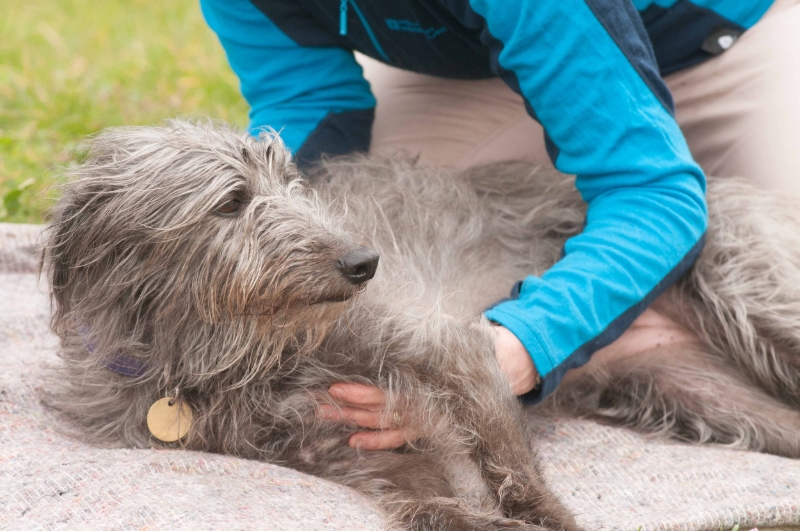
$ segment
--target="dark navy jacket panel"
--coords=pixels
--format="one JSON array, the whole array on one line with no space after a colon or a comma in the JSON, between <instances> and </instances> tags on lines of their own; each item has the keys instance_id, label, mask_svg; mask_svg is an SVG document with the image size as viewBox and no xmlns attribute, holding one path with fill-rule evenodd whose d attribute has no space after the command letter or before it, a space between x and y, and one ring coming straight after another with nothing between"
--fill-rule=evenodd
<instances>
[{"instance_id":1,"label":"dark navy jacket panel","mask_svg":"<svg viewBox=\"0 0 800 531\"><path fill-rule=\"evenodd\" d=\"M346 47L348 42L331 31L332 21L318 20L319 17L312 16L314 12L309 10L298 1L250 0L253 4L273 22L284 34L300 46L307 47ZM328 3L336 4L335 0Z\"/></svg>"},{"instance_id":2,"label":"dark navy jacket panel","mask_svg":"<svg viewBox=\"0 0 800 531\"><path fill-rule=\"evenodd\" d=\"M709 38L717 34L735 38L758 21L772 4L772 0L633 0L646 27L656 55L661 74L666 75L699 63L720 53L723 49L706 46Z\"/></svg>"},{"instance_id":3,"label":"dark navy jacket panel","mask_svg":"<svg viewBox=\"0 0 800 531\"><path fill-rule=\"evenodd\" d=\"M716 30L726 28L737 36L743 32L744 28L707 9L697 6L686 0L681 0L668 9L653 5L640 14L645 24L652 43L662 76L666 75L710 59L715 55L702 49L707 38Z\"/></svg>"},{"instance_id":4,"label":"dark navy jacket panel","mask_svg":"<svg viewBox=\"0 0 800 531\"><path fill-rule=\"evenodd\" d=\"M322 155L334 156L343 155L354 152L362 152L366 153L369 149L371 138L371 129L374 118L374 109L364 109L346 111L328 114L311 133L295 154L296 162L301 169L309 168L321 160Z\"/></svg>"},{"instance_id":5,"label":"dark navy jacket panel","mask_svg":"<svg viewBox=\"0 0 800 531\"><path fill-rule=\"evenodd\" d=\"M489 66L488 52L480 43L477 33L461 26L448 11L434 2L416 1L399 1L349 0L346 16L346 36L336 33L340 25L340 1L334 0L252 0L254 4L291 38L301 46L338 46L359 51L375 59L396 67L424 74L457 79L477 79L495 77ZM377 42L381 50L376 47L373 37Z\"/></svg>"},{"instance_id":6,"label":"dark navy jacket panel","mask_svg":"<svg viewBox=\"0 0 800 531\"><path fill-rule=\"evenodd\" d=\"M399 1L348 0L346 35L338 35L340 0L252 0L253 4L264 13L287 35L301 46L337 46L356 50L397 67L425 74L458 79L478 79L493 76L488 66L489 58L475 28L465 28L461 20L435 0L415 0ZM679 0L653 2L636 0L635 4L645 6L638 11L653 47L661 76L713 57L713 53L703 50L703 45L709 35L722 28L728 28L738 36L754 18L768 8L773 0L735 0L699 1ZM727 18L717 11L737 11L717 6L736 2L754 5L740 17ZM630 2L624 2L624 8L613 16L601 17L607 20L622 17L634 18L636 10ZM607 2L597 0L588 2L593 10L603 9ZM617 38L621 35L611 26L605 28ZM371 26L366 30L359 14ZM374 41L380 43L384 53L377 50ZM634 25L638 34L642 26Z\"/></svg>"}]
</instances>

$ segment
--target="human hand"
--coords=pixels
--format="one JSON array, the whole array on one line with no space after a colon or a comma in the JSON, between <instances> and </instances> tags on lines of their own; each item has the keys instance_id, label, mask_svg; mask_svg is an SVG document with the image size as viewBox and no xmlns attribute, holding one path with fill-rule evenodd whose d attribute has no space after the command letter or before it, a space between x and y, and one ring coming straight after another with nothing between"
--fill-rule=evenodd
<instances>
[{"instance_id":1,"label":"human hand","mask_svg":"<svg viewBox=\"0 0 800 531\"><path fill-rule=\"evenodd\" d=\"M376 387L364 384L339 382L332 384L328 391L338 407L327 404L320 404L317 414L319 418L344 422L351 422L362 428L367 428L371 431L360 431L351 435L348 441L349 447L370 450L386 450L395 449L416 438L412 430L404 424L402 414L396 411L390 412L385 411L385 396L383 391Z\"/></svg>"}]
</instances>

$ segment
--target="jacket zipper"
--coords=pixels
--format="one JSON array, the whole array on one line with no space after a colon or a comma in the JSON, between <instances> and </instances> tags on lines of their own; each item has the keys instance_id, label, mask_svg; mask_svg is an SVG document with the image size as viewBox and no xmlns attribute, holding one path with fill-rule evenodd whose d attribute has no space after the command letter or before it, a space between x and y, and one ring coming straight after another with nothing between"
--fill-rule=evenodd
<instances>
[{"instance_id":1,"label":"jacket zipper","mask_svg":"<svg viewBox=\"0 0 800 531\"><path fill-rule=\"evenodd\" d=\"M339 33L342 37L347 35L347 20L348 0L340 0L339 13L340 11L339 24L340 22Z\"/></svg>"},{"instance_id":2,"label":"jacket zipper","mask_svg":"<svg viewBox=\"0 0 800 531\"><path fill-rule=\"evenodd\" d=\"M340 0L339 9L339 34L343 36L347 36L347 26L348 4L352 5L355 12L363 26L371 42L376 50L387 63L392 63L378 42L376 37L360 9L354 0Z\"/></svg>"}]
</instances>

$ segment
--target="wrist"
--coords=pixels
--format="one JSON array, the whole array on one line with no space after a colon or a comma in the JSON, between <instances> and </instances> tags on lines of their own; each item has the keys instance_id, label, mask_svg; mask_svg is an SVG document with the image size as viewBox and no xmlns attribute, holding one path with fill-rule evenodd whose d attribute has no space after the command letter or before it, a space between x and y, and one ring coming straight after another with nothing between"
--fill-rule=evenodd
<instances>
[{"instance_id":1,"label":"wrist","mask_svg":"<svg viewBox=\"0 0 800 531\"><path fill-rule=\"evenodd\" d=\"M534 389L539 383L539 374L531 357L520 340L508 329L500 325L492 327L495 334L495 354L501 369L506 376L515 395L523 395Z\"/></svg>"}]
</instances>

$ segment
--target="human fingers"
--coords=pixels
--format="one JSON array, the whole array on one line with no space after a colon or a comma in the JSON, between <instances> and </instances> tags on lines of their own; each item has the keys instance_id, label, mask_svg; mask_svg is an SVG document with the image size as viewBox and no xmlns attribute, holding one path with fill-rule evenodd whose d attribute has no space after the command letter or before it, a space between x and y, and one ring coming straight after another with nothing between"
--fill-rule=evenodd
<instances>
[{"instance_id":1,"label":"human fingers","mask_svg":"<svg viewBox=\"0 0 800 531\"><path fill-rule=\"evenodd\" d=\"M357 432L350 436L348 443L350 447L366 450L389 450L396 449L404 445L408 441L413 439L413 435L406 429L393 429L371 432Z\"/></svg>"},{"instance_id":2,"label":"human fingers","mask_svg":"<svg viewBox=\"0 0 800 531\"><path fill-rule=\"evenodd\" d=\"M344 382L338 382L331 385L328 391L330 396L339 403L343 405L371 411L378 411L382 410L385 403L385 395L382 390L374 386L364 384Z\"/></svg>"},{"instance_id":3,"label":"human fingers","mask_svg":"<svg viewBox=\"0 0 800 531\"><path fill-rule=\"evenodd\" d=\"M387 419L385 413L381 411L376 412L363 409L346 407L336 407L326 404L321 404L318 409L318 415L320 418L342 422L352 422L362 428L377 429L394 428L392 419Z\"/></svg>"}]
</instances>

